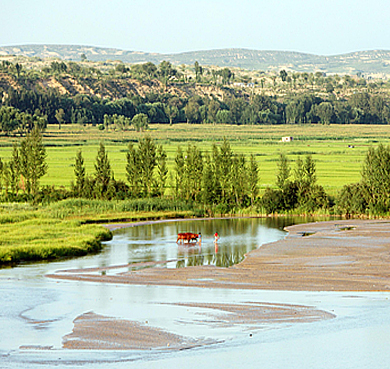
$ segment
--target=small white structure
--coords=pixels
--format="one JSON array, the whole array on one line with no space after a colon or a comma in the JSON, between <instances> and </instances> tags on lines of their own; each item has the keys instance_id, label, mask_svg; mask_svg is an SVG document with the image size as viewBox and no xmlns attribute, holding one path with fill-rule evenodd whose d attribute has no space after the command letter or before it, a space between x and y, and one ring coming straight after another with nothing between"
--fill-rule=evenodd
<instances>
[{"instance_id":1,"label":"small white structure","mask_svg":"<svg viewBox=\"0 0 390 369\"><path fill-rule=\"evenodd\" d=\"M287 137L282 137L282 142L291 142L293 141L293 137L291 136L285 136Z\"/></svg>"}]
</instances>

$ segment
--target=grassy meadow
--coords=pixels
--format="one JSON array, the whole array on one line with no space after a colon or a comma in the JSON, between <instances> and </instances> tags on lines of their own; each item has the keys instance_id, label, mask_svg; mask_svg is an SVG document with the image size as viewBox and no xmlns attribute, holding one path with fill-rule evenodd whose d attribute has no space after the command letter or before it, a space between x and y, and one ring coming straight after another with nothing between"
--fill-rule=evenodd
<instances>
[{"instance_id":1,"label":"grassy meadow","mask_svg":"<svg viewBox=\"0 0 390 369\"><path fill-rule=\"evenodd\" d=\"M260 185L262 189L268 186L274 186L278 156L280 152L286 153L293 167L296 157L311 154L316 161L318 182L331 194L335 195L342 185L359 181L363 161L369 147L379 143L390 144L390 126L382 125L304 125L255 126L199 125L177 124L170 126L166 124L154 124L147 132L158 144L162 144L168 155L168 166L172 170L178 145L185 149L188 143L195 144L204 151L209 151L213 143L219 144L225 138L229 140L234 153L255 154L260 170ZM47 150L48 173L41 180L41 185L69 186L74 177L73 168L76 151L82 148L87 174L93 174L96 155L100 141L104 142L116 179L125 179L126 151L129 142L135 142L146 133L138 133L134 131L100 131L94 126L65 125L59 130L57 125L50 125L45 133L44 140ZM10 156L12 142L20 139L16 137L0 137L0 157L5 159ZM294 136L294 141L290 143L281 143L282 136Z\"/></svg>"},{"instance_id":2,"label":"grassy meadow","mask_svg":"<svg viewBox=\"0 0 390 369\"><path fill-rule=\"evenodd\" d=\"M390 126L366 125L252 126L204 125L177 124L172 126L166 125L152 125L147 133L159 144L162 144L168 155L168 166L172 170L178 145L185 149L188 143L195 144L204 151L210 151L213 143L220 144L224 138L228 139L234 152L255 155L260 169L260 183L262 191L268 186L275 186L275 177L279 152L285 153L293 165L298 156L312 155L316 162L318 181L330 195L336 195L343 185L359 181L361 168L367 151L370 146L390 143ZM25 204L0 204L0 265L10 264L22 261L32 261L77 256L97 251L102 247L100 241L111 237L111 233L103 227L94 223L170 218L189 217L200 215L201 210L162 199L140 199L138 203L134 200L119 202L76 199L69 199L55 204L36 206ZM104 142L116 179L125 179L126 152L129 142L136 142L145 134L132 131L99 131L96 126L63 125L60 131L58 126L53 125L48 127L44 135L44 143L47 149L48 172L41 180L41 185L69 186L74 177L74 163L77 150L82 149L88 175L94 173L94 165L99 143ZM13 143L19 141L19 137L4 137L0 138L0 156L4 161L10 157ZM294 136L294 141L290 143L281 143L282 136Z\"/></svg>"}]
</instances>

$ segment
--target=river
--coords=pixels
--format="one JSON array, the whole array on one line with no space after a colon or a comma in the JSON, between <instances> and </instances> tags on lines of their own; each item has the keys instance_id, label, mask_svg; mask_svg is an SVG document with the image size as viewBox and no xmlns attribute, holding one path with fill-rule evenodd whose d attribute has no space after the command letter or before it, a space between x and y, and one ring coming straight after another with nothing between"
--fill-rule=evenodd
<instances>
[{"instance_id":1,"label":"river","mask_svg":"<svg viewBox=\"0 0 390 369\"><path fill-rule=\"evenodd\" d=\"M46 278L45 274L61 269L93 267L150 261L172 260L160 267L174 268L201 264L230 265L243 259L245 253L264 244L284 237L283 226L303 220L286 218L277 220L255 219L186 221L155 224L118 230L112 241L107 242L103 252L82 258L45 263L27 264L0 270L0 368L39 368L43 367L76 368L239 368L243 367L278 368L382 368L390 367L390 293L373 293L262 291L149 286L115 285L73 281L62 281ZM181 351L168 351L158 350L138 351L68 350L62 348L63 337L72 331L74 318L91 311L102 315L141 322L184 336L212 339L222 343ZM220 326L199 321L200 308L190 308L170 305L181 302L235 304L250 303L294 304L314 307L334 314L336 318L307 323L272 323ZM188 249L177 246L175 235L181 231L202 232L202 244ZM212 238L215 230L222 236L216 248Z\"/></svg>"}]
</instances>

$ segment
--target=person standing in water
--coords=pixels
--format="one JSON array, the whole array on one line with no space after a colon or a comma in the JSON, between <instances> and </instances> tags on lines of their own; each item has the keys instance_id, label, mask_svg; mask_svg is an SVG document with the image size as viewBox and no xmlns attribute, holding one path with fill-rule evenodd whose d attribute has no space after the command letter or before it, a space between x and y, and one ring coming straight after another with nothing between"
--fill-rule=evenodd
<instances>
[{"instance_id":1,"label":"person standing in water","mask_svg":"<svg viewBox=\"0 0 390 369\"><path fill-rule=\"evenodd\" d=\"M217 232L214 234L215 240L216 243L219 239L219 236Z\"/></svg>"}]
</instances>

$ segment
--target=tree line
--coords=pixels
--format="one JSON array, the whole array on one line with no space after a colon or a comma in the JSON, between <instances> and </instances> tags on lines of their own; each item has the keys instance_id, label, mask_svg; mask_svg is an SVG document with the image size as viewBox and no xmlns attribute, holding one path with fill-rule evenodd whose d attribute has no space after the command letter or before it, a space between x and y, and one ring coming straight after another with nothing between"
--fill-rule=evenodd
<instances>
[{"instance_id":1,"label":"tree line","mask_svg":"<svg viewBox=\"0 0 390 369\"><path fill-rule=\"evenodd\" d=\"M253 154L248 157L233 152L228 141L224 140L220 146L214 144L209 152L204 152L195 145L189 143L185 150L179 146L175 155L173 169L168 172L167 155L162 145L158 145L148 135L141 138L137 145L130 143L126 152L126 181L116 180L104 144L100 144L95 160L94 173L87 174L81 149L77 153L74 164L74 180L69 191L52 186L40 187L39 181L48 171L46 150L42 142L42 131L36 127L12 147L12 155L8 161L0 159L0 183L3 201L53 201L71 197L77 198L118 200L160 197L189 203L202 204L210 214L224 214L248 208L253 212L274 213L293 213L332 212L349 215L369 214L373 215L388 214L390 210L390 147L382 145L368 150L363 166L361 180L357 183L345 185L336 198L331 198L317 181L316 164L311 155L296 159L293 168L284 153L279 155L275 184L273 188L267 187L261 197L259 190L261 170Z\"/></svg>"},{"instance_id":2,"label":"tree line","mask_svg":"<svg viewBox=\"0 0 390 369\"><path fill-rule=\"evenodd\" d=\"M71 194L76 197L103 199L147 198L167 196L176 200L182 200L211 206L227 212L233 208L242 208L255 205L258 194L259 169L253 154L248 161L244 155L233 154L229 143L225 139L220 147L214 145L210 153L201 151L197 146L191 144L184 150L179 146L175 157L173 172L169 174L167 164L167 155L162 146L156 144L148 135L140 139L137 146L130 143L126 152L126 182L115 180L104 145L100 144L95 164L95 174L87 175L81 150L78 152L75 161L75 180L72 185Z\"/></svg>"},{"instance_id":3,"label":"tree line","mask_svg":"<svg viewBox=\"0 0 390 369\"><path fill-rule=\"evenodd\" d=\"M0 129L6 135L30 131L37 124L41 129L48 124L58 124L60 129L62 124L96 124L102 129L126 130L130 128L140 130L137 125L132 126L131 120L137 115L142 114L147 117L147 123L161 123L172 124L182 122L193 124L209 123L214 124L254 125L263 124L328 124L332 123L347 124L388 124L390 120L389 99L379 95L375 95L364 92L354 94L347 100L324 99L313 95L294 95L286 97L281 103L275 96L257 95L249 97L236 97L233 92L223 102L213 98L194 96L182 98L166 93L151 93L143 97L136 95L115 100L103 99L97 96L77 95L73 96L61 95L53 91L41 92L27 90L17 91L10 89L0 108Z\"/></svg>"}]
</instances>

